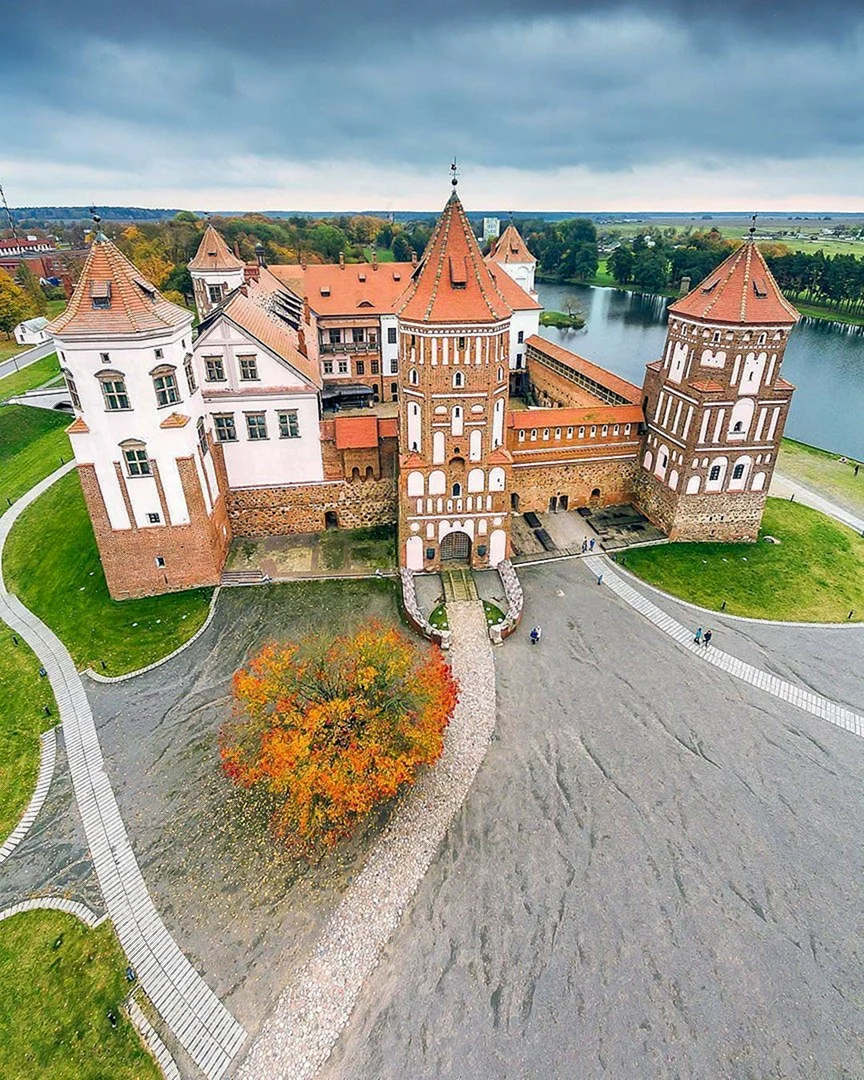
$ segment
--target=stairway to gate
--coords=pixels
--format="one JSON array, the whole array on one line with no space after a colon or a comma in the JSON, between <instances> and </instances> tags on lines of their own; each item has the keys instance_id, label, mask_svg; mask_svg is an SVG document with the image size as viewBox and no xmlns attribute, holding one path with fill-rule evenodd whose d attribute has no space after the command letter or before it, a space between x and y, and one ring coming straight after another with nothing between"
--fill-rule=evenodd
<instances>
[{"instance_id":1,"label":"stairway to gate","mask_svg":"<svg viewBox=\"0 0 864 1080\"><path fill-rule=\"evenodd\" d=\"M462 568L441 571L441 576L444 589L445 602L456 601L471 601L479 599L476 588L470 569Z\"/></svg>"}]
</instances>

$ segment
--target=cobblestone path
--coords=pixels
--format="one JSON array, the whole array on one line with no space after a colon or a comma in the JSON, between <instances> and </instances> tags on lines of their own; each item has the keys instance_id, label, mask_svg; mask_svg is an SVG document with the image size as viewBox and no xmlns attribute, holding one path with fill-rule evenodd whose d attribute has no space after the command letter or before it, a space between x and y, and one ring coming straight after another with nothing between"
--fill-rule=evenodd
<instances>
[{"instance_id":1,"label":"cobblestone path","mask_svg":"<svg viewBox=\"0 0 864 1080\"><path fill-rule=\"evenodd\" d=\"M351 885L309 957L290 982L238 1073L241 1080L300 1080L314 1076L329 1055L378 959L438 850L453 816L462 804L483 759L495 725L495 672L482 603L474 601L448 604L448 616L454 640L448 657L460 685L460 699L447 733L443 757L418 782L403 801L355 882Z\"/></svg>"}]
</instances>

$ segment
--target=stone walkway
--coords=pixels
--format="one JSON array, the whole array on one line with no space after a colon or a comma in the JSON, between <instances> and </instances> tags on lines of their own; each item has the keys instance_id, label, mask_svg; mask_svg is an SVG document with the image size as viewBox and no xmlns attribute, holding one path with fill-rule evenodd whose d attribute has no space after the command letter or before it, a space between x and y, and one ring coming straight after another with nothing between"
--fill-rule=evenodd
<instances>
[{"instance_id":1,"label":"stone walkway","mask_svg":"<svg viewBox=\"0 0 864 1080\"><path fill-rule=\"evenodd\" d=\"M851 527L860 534L864 534L864 519L854 514L807 487L775 470L769 493L775 497L788 499L793 493L796 501L815 509Z\"/></svg>"},{"instance_id":2,"label":"stone walkway","mask_svg":"<svg viewBox=\"0 0 864 1080\"><path fill-rule=\"evenodd\" d=\"M859 736L864 736L864 717L833 702L829 699L775 676L711 646L696 646L693 629L683 625L658 607L630 585L611 569L611 563L603 557L594 556L583 560L583 564L597 579L602 573L602 586L610 589L630 606L699 658L770 694Z\"/></svg>"},{"instance_id":3,"label":"stone walkway","mask_svg":"<svg viewBox=\"0 0 864 1080\"><path fill-rule=\"evenodd\" d=\"M54 772L57 746L55 729L51 729L40 736L41 754L36 786L32 797L19 822L0 849L0 863L4 862L13 852L30 830L45 802Z\"/></svg>"},{"instance_id":4,"label":"stone walkway","mask_svg":"<svg viewBox=\"0 0 864 1080\"><path fill-rule=\"evenodd\" d=\"M19 902L0 911L0 922L24 912L39 910L56 910L76 917L92 930L98 927L104 920L106 916L99 916L86 905L70 900L57 897L39 897Z\"/></svg>"},{"instance_id":5,"label":"stone walkway","mask_svg":"<svg viewBox=\"0 0 864 1080\"><path fill-rule=\"evenodd\" d=\"M479 768L495 725L495 670L481 602L452 602L447 609L454 642L448 657L460 686L460 699L447 732L442 759L420 779L395 812L392 821L322 933L311 956L294 975L239 1070L240 1080L302 1080L313 1077L328 1057L350 1015L363 987L439 848L453 816L461 806Z\"/></svg>"},{"instance_id":6,"label":"stone walkway","mask_svg":"<svg viewBox=\"0 0 864 1080\"><path fill-rule=\"evenodd\" d=\"M70 462L37 485L0 518L0 618L28 643L46 668L59 709L75 795L102 894L124 952L138 976L139 983L175 1037L208 1080L219 1080L247 1037L244 1030L219 1001L174 942L150 899L107 777L92 713L72 659L60 640L14 596L9 594L2 582L2 550L13 524L24 510L75 464Z\"/></svg>"}]
</instances>

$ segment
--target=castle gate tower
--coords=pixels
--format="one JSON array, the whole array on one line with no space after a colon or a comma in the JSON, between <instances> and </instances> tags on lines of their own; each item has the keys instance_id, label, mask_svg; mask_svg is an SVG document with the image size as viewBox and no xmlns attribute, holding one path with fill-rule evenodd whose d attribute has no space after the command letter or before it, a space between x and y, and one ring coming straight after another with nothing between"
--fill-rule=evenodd
<instances>
[{"instance_id":1,"label":"castle gate tower","mask_svg":"<svg viewBox=\"0 0 864 1080\"><path fill-rule=\"evenodd\" d=\"M494 567L509 554L509 495L512 456L503 444L508 392L510 309L487 266L456 192L455 188L436 226L423 257L397 307L400 347L399 364L400 464L399 487L399 563L415 570L436 570L458 562L478 568Z\"/></svg>"},{"instance_id":2,"label":"castle gate tower","mask_svg":"<svg viewBox=\"0 0 864 1080\"><path fill-rule=\"evenodd\" d=\"M752 228L750 238L692 291L669 306L669 323L663 358L647 365L643 403L646 427L635 497L642 510L674 540L756 540L794 387L779 374L789 334L800 315L783 296L755 242Z\"/></svg>"}]
</instances>

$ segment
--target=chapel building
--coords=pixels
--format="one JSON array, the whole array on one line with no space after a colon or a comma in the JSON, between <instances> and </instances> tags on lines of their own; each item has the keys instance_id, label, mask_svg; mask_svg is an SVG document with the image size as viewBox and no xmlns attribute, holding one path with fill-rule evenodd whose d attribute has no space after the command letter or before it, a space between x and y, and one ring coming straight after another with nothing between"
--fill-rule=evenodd
<instances>
[{"instance_id":1,"label":"chapel building","mask_svg":"<svg viewBox=\"0 0 864 1080\"><path fill-rule=\"evenodd\" d=\"M68 307L50 326L77 417L68 430L110 592L117 599L219 583L231 539L386 524L397 526L400 564L420 573L456 564L493 568L512 554L512 515L632 502L673 539L755 540L793 388L780 374L785 344L798 315L782 295L751 238L700 285L671 305L664 356L648 364L642 389L540 336L534 258L511 223L484 259L454 187L422 258L411 262L266 265L261 249L254 265L244 264L209 223L190 267L200 324L193 333L191 312L168 302L100 230Z\"/></svg>"}]
</instances>

